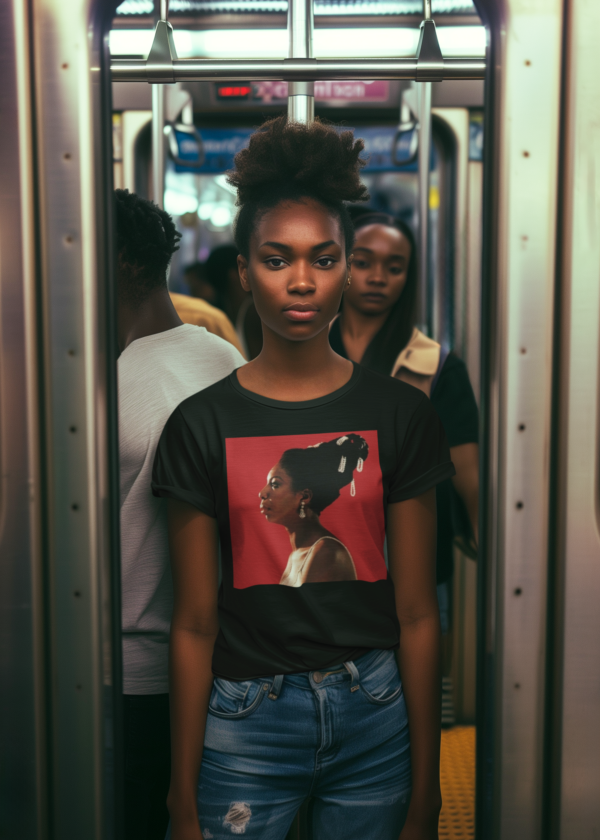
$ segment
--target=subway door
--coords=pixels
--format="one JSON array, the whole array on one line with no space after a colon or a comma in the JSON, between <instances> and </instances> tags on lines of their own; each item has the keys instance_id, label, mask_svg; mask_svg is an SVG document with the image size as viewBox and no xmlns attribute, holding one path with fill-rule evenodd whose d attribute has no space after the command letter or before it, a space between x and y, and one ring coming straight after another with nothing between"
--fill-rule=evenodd
<instances>
[{"instance_id":1,"label":"subway door","mask_svg":"<svg viewBox=\"0 0 600 840\"><path fill-rule=\"evenodd\" d=\"M481 155L471 141L475 116L466 107L433 108L433 140L436 151L436 164L431 176L430 194L432 307L431 318L434 338L450 348L465 362L477 400L479 392L480 316L481 188L482 170ZM477 562L454 547L454 573L451 583L452 644L451 671L455 720L459 725L470 725L475 723L477 624Z\"/></svg>"}]
</instances>

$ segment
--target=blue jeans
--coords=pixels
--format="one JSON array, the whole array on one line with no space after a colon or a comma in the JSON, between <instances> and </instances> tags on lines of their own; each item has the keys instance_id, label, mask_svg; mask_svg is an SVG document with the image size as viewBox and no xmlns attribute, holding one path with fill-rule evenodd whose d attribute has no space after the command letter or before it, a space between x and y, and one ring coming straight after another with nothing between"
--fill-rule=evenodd
<instances>
[{"instance_id":1,"label":"blue jeans","mask_svg":"<svg viewBox=\"0 0 600 840\"><path fill-rule=\"evenodd\" d=\"M237 682L216 678L212 690L198 790L199 821L205 840L219 840L241 834L248 840L283 840L302 802L311 797L310 820L313 840L396 840L404 823L410 799L411 772L407 713L394 651L375 651L327 671L303 673Z\"/></svg>"}]
</instances>

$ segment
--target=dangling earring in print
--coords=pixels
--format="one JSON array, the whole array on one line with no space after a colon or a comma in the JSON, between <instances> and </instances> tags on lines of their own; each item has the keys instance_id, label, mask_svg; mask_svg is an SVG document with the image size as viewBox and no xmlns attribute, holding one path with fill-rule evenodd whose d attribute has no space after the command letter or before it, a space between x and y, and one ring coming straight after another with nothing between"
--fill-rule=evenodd
<instances>
[{"instance_id":1,"label":"dangling earring in print","mask_svg":"<svg viewBox=\"0 0 600 840\"><path fill-rule=\"evenodd\" d=\"M346 289L350 287L352 278L351 279L351 274L349 274L347 280L347 282Z\"/></svg>"},{"instance_id":2,"label":"dangling earring in print","mask_svg":"<svg viewBox=\"0 0 600 840\"><path fill-rule=\"evenodd\" d=\"M347 283L346 288L349 288L351 284L352 277L351 276L351 270L350 268L349 273L347 279ZM354 255L352 253L348 259L348 263L351 265Z\"/></svg>"},{"instance_id":3,"label":"dangling earring in print","mask_svg":"<svg viewBox=\"0 0 600 840\"><path fill-rule=\"evenodd\" d=\"M306 518L305 505L305 501L303 500L300 505L299 514L299 518L303 518L302 519Z\"/></svg>"}]
</instances>

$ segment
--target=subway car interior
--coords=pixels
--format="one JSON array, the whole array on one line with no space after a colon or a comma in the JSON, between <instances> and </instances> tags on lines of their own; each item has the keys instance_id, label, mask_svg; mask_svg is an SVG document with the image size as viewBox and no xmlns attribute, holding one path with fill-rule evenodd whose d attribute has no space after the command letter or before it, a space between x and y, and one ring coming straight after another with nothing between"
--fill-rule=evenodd
<instances>
[{"instance_id":1,"label":"subway car interior","mask_svg":"<svg viewBox=\"0 0 600 840\"><path fill-rule=\"evenodd\" d=\"M167 277L172 300L203 301L228 316L232 340L249 361L261 352L262 334L252 299L239 285L233 233L237 191L226 181L236 155L265 121L281 114L304 124L319 118L364 139L362 179L369 191L368 210L399 218L414 231L418 256L417 327L465 365L479 411L479 498L476 542L455 535L443 651L440 839L453 840L591 840L600 836L600 549L598 458L600 388L600 3L594 0L133 0L4 0L0 33L3 92L0 102L0 678L1 688L0 837L13 840L129 840L123 824L123 730L114 188L154 201L172 216L181 238ZM287 838L311 837L304 805Z\"/></svg>"}]
</instances>

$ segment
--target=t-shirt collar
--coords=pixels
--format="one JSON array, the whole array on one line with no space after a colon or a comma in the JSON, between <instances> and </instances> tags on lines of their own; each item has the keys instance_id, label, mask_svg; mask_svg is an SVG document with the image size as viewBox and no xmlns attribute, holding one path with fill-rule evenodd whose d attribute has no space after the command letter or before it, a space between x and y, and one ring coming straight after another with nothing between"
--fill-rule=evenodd
<instances>
[{"instance_id":1,"label":"t-shirt collar","mask_svg":"<svg viewBox=\"0 0 600 840\"><path fill-rule=\"evenodd\" d=\"M332 392L316 399L296 402L276 400L256 393L244 388L239 382L235 369L228 378L230 384L238 394L255 402L274 408L290 410L306 409L315 408L332 402L344 396L356 386L359 381L362 370L359 364L353 363L354 369L351 377L346 384Z\"/></svg>"}]
</instances>

